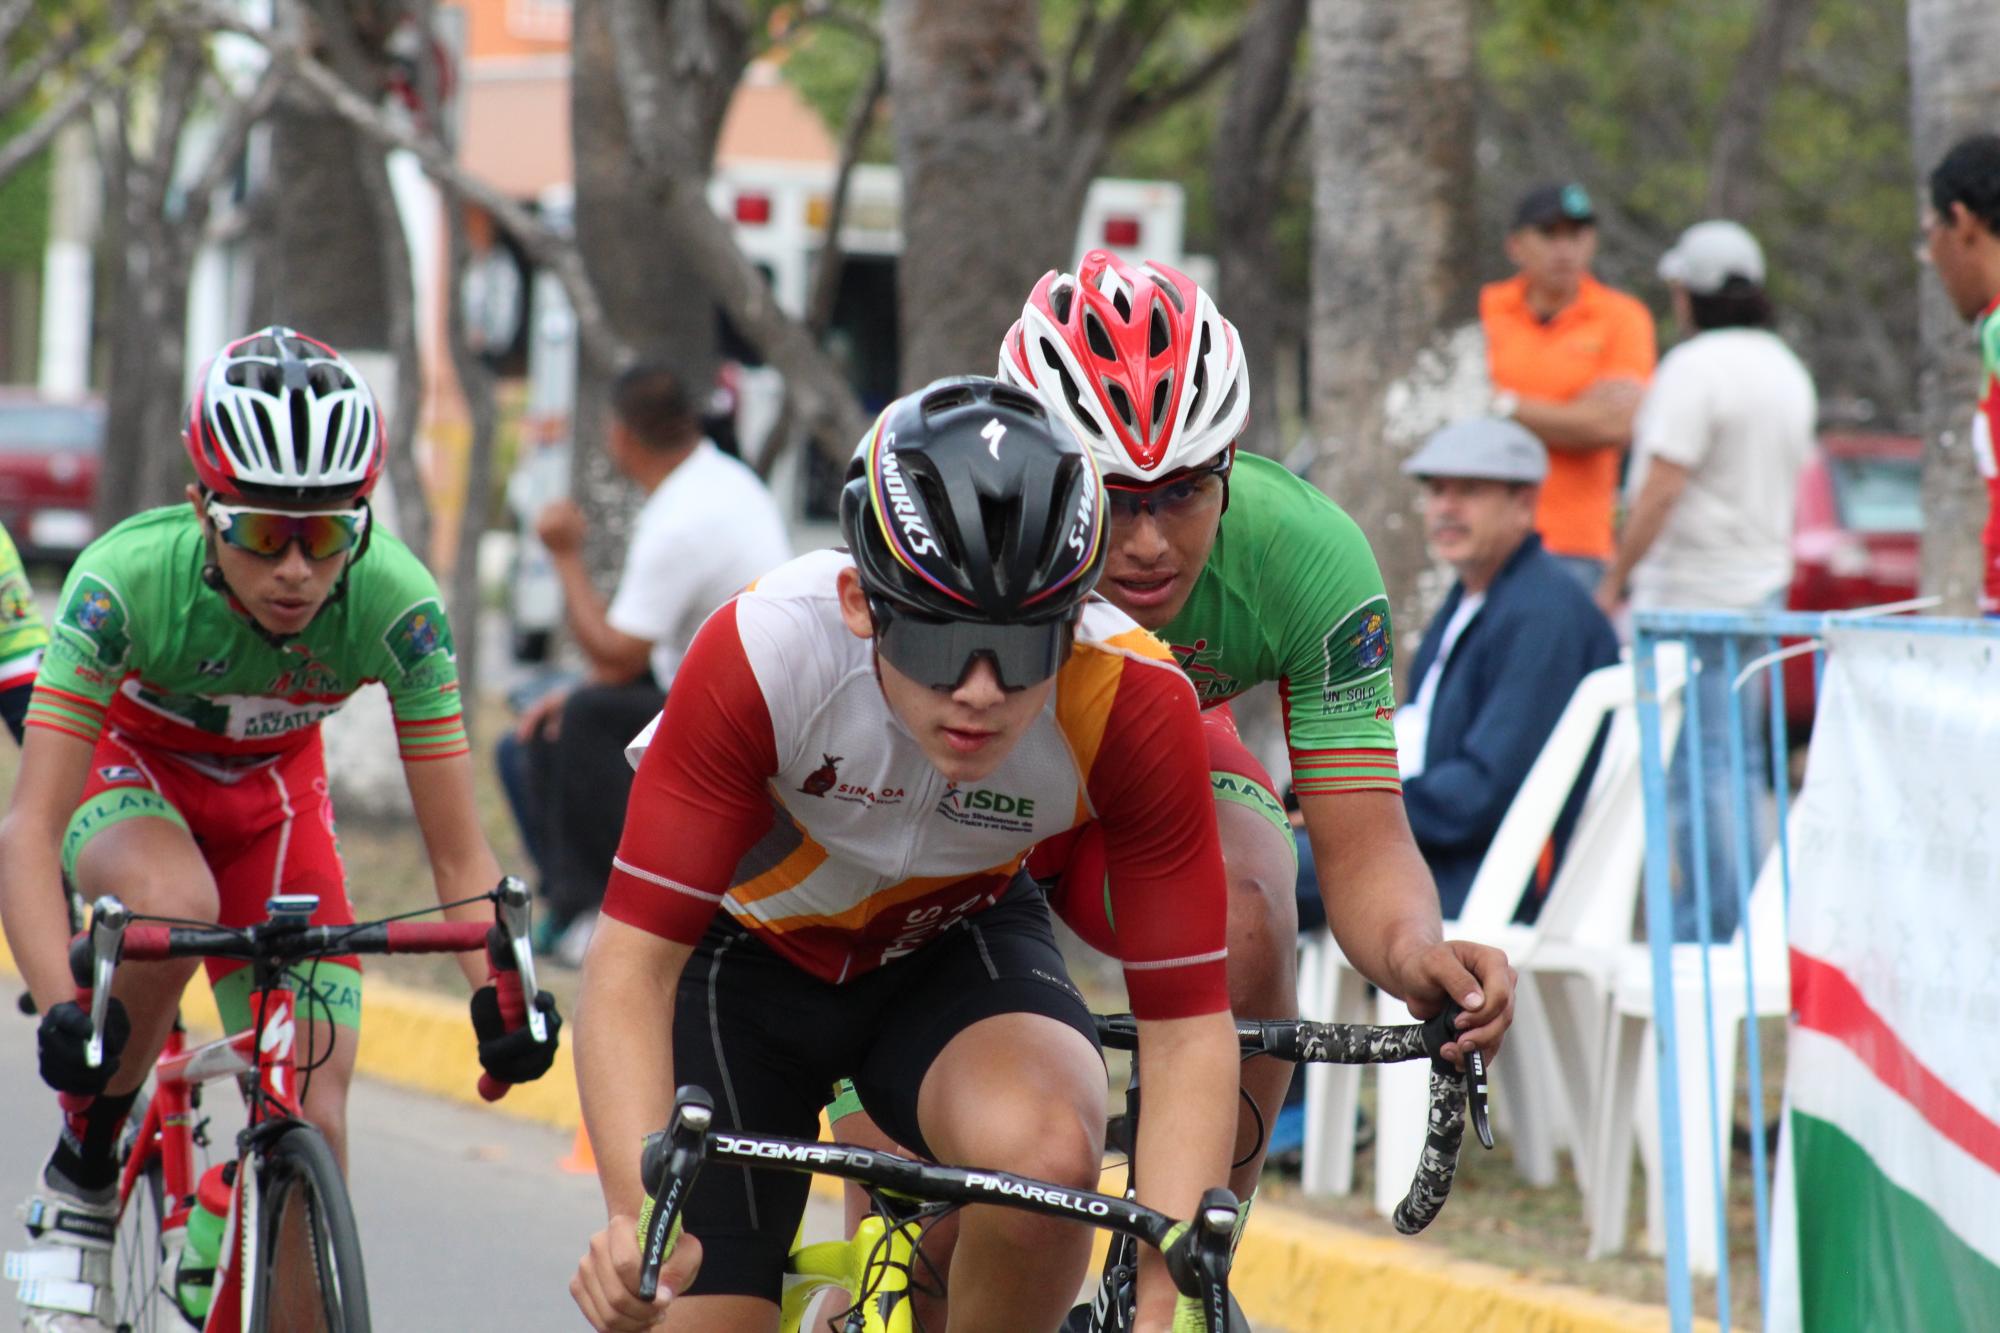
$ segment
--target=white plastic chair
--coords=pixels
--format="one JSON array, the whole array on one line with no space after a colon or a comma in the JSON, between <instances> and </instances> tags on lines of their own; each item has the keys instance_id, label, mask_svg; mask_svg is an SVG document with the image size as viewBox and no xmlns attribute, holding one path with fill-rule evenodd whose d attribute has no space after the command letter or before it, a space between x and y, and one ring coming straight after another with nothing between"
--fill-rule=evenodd
<instances>
[{"instance_id":1,"label":"white plastic chair","mask_svg":"<svg viewBox=\"0 0 2000 1333\"><path fill-rule=\"evenodd\" d=\"M1447 935L1489 943L1523 959L1549 934L1618 919L1622 899L1623 940L1629 940L1640 857L1625 844L1642 837L1633 670L1622 662L1593 672L1580 683L1494 835L1458 919L1447 923ZM1553 1184L1557 1136L1577 1147L1588 1119L1551 1091L1564 1085L1559 1069L1576 1058L1554 1039L1565 1028L1545 1013L1541 995L1523 990L1494 1087L1497 1123L1514 1143L1517 1168L1532 1184ZM1302 1188L1309 1194L1344 1192L1351 1188L1353 1131L1359 1072L1309 1066ZM1420 1064L1378 1068L1375 1205L1384 1214L1393 1211L1421 1152L1426 1076ZM1523 927L1511 921L1519 899L1605 718L1613 722L1566 857L1536 924ZM1324 930L1306 943L1301 959L1301 1011L1309 1017L1348 1018L1361 1012L1362 982ZM1663 644L1658 672L1663 722L1670 743L1678 724L1684 656ZM1383 994L1376 1003L1376 1022L1409 1021L1400 1003Z\"/></svg>"},{"instance_id":2,"label":"white plastic chair","mask_svg":"<svg viewBox=\"0 0 2000 1333\"><path fill-rule=\"evenodd\" d=\"M1664 1252L1664 1204L1657 1109L1652 958L1645 943L1623 949L1612 990L1591 1139L1594 1151L1590 1174L1596 1184L1584 1198L1591 1259L1622 1250L1625 1239L1632 1153L1636 1136L1647 1173L1649 1252ZM1780 844L1773 846L1754 884L1747 913L1756 990L1747 996L1741 925L1732 941L1708 947L1715 1019L1715 1095L1725 1138L1733 1121L1737 1042L1749 999L1758 1018L1784 1016L1789 1010L1789 973ZM1702 945L1677 943L1673 948L1676 1046L1682 1144L1682 1173L1690 1271L1713 1276L1719 1257L1709 1111L1708 1049L1702 994ZM1753 1133L1762 1133L1761 1112L1753 1102Z\"/></svg>"}]
</instances>

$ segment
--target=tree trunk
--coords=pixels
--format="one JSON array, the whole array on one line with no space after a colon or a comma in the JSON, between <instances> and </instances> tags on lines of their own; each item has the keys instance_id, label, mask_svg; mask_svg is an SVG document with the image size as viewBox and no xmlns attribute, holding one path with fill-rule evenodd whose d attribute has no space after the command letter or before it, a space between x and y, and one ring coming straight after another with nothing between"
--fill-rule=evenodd
<instances>
[{"instance_id":1,"label":"tree trunk","mask_svg":"<svg viewBox=\"0 0 2000 1333\"><path fill-rule=\"evenodd\" d=\"M1762 147L1770 108L1788 59L1809 26L1817 0L1763 0L1749 44L1737 64L1719 114L1711 152L1706 215L1748 221L1758 204Z\"/></svg>"},{"instance_id":2,"label":"tree trunk","mask_svg":"<svg viewBox=\"0 0 2000 1333\"><path fill-rule=\"evenodd\" d=\"M359 156L364 149L380 160L383 150L360 136L344 118L304 99L287 98L269 120L269 184L253 269L249 324L253 328L276 323L291 327L343 350L386 349L389 344L387 311L389 279L383 259L384 238L367 200Z\"/></svg>"},{"instance_id":3,"label":"tree trunk","mask_svg":"<svg viewBox=\"0 0 2000 1333\"><path fill-rule=\"evenodd\" d=\"M1970 449L1970 419L1977 390L1978 363L1971 336L1931 275L1921 279L1919 384L1920 414L1924 440L1921 590L1943 596L1945 614L1969 615L1975 610L1982 571L1981 530L1987 507ZM1992 77L1991 54L2000 48L2000 8L1990 0L1909 0L1913 141L1919 201L1928 201L1928 173L1952 144L1968 133L1991 130L2000 117L2000 96Z\"/></svg>"},{"instance_id":4,"label":"tree trunk","mask_svg":"<svg viewBox=\"0 0 2000 1333\"><path fill-rule=\"evenodd\" d=\"M1464 329L1475 314L1472 0L1411 0L1392 6L1364 0L1312 0L1311 30L1314 197L1311 367L1313 428L1324 445L1313 478L1358 521L1380 561L1406 653L1421 622L1420 577L1427 566L1421 530L1414 517L1415 487L1398 472L1403 458L1433 429L1476 408L1485 395L1485 366L1476 327Z\"/></svg>"},{"instance_id":5,"label":"tree trunk","mask_svg":"<svg viewBox=\"0 0 2000 1333\"><path fill-rule=\"evenodd\" d=\"M1280 313L1286 301L1280 288L1280 258L1273 226L1282 175L1292 159L1294 146L1288 104L1295 58L1306 18L1307 0L1261 0L1245 21L1237 65L1217 123L1211 166L1211 195L1216 216L1219 301L1222 312L1236 327L1251 374L1251 412L1240 440L1245 447L1270 458L1281 454L1275 373L1278 358Z\"/></svg>"},{"instance_id":6,"label":"tree trunk","mask_svg":"<svg viewBox=\"0 0 2000 1333\"><path fill-rule=\"evenodd\" d=\"M577 0L572 9L571 100L576 243L611 324L639 357L663 362L679 376L699 404L714 378L717 324L714 299L702 268L684 247L665 243L657 199L636 177L637 152L622 101L610 0ZM644 63L674 76L664 80L664 113L673 129L662 136L674 173L701 193L709 174L721 119L748 56L748 34L702 0L638 0L652 19ZM612 468L604 450L608 383L616 368L580 357L572 422L572 492L591 523L585 558L597 581L608 588L620 566L637 494Z\"/></svg>"},{"instance_id":7,"label":"tree trunk","mask_svg":"<svg viewBox=\"0 0 2000 1333\"><path fill-rule=\"evenodd\" d=\"M1033 0L887 0L883 12L897 158L902 177L902 221L905 244L897 274L902 385L909 390L942 375L993 372L1001 340L1040 274L1068 263L1077 217L1058 189L1057 163L1069 145L1048 142L1038 10Z\"/></svg>"},{"instance_id":8,"label":"tree trunk","mask_svg":"<svg viewBox=\"0 0 2000 1333\"><path fill-rule=\"evenodd\" d=\"M273 119L269 220L254 270L252 325L283 323L350 353L380 352L395 369L392 384L373 384L383 416L398 535L426 562L432 558L430 511L415 448L425 380L417 336L412 259L381 145L317 98L293 99ZM400 5L357 10L316 0L311 5L329 66L364 100L377 101L384 83L382 39Z\"/></svg>"},{"instance_id":9,"label":"tree trunk","mask_svg":"<svg viewBox=\"0 0 2000 1333\"><path fill-rule=\"evenodd\" d=\"M471 428L465 493L448 595L449 612L456 626L457 665L468 733L474 729L479 712L481 619L478 549L490 517L497 418L493 372L468 343L462 289L472 256L463 203L454 200L446 205L451 259L451 278L447 299L447 334L456 378L467 405Z\"/></svg>"}]
</instances>

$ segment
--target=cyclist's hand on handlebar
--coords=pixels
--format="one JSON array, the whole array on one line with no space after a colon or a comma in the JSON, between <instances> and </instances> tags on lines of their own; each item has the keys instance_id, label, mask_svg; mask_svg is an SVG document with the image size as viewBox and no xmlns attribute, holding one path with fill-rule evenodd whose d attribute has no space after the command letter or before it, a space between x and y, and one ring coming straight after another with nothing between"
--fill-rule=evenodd
<instances>
[{"instance_id":1,"label":"cyclist's hand on handlebar","mask_svg":"<svg viewBox=\"0 0 2000 1333\"><path fill-rule=\"evenodd\" d=\"M636 1218L620 1214L594 1235L570 1285L570 1292L593 1329L603 1333L637 1333L662 1326L672 1294L686 1289L701 1265L700 1241L683 1232L661 1270L658 1297L649 1304L638 1297L640 1261Z\"/></svg>"},{"instance_id":2,"label":"cyclist's hand on handlebar","mask_svg":"<svg viewBox=\"0 0 2000 1333\"><path fill-rule=\"evenodd\" d=\"M1502 950L1464 940L1450 940L1427 948L1406 964L1402 974L1403 996L1412 1015L1424 1020L1437 1014L1448 998L1465 1011L1458 1019L1459 1037L1444 1047L1444 1057L1462 1066L1465 1046L1476 1048L1491 1062L1512 1019L1516 974Z\"/></svg>"},{"instance_id":3,"label":"cyclist's hand on handlebar","mask_svg":"<svg viewBox=\"0 0 2000 1333\"><path fill-rule=\"evenodd\" d=\"M85 1049L93 1033L89 1012L73 1000L54 1005L40 1020L37 1037L40 1072L44 1081L58 1092L91 1097L101 1094L118 1068L119 1057L130 1035L130 1021L121 1000L112 997L106 1014L101 1064L94 1068L87 1065Z\"/></svg>"},{"instance_id":4,"label":"cyclist's hand on handlebar","mask_svg":"<svg viewBox=\"0 0 2000 1333\"><path fill-rule=\"evenodd\" d=\"M472 1021L478 1041L478 1057L485 1072L503 1083L516 1084L536 1080L548 1071L554 1060L562 1020L552 993L538 990L534 1006L545 1014L547 1042L536 1042L528 1025L508 1032L501 1011L497 990L492 983L475 990L470 1003Z\"/></svg>"}]
</instances>

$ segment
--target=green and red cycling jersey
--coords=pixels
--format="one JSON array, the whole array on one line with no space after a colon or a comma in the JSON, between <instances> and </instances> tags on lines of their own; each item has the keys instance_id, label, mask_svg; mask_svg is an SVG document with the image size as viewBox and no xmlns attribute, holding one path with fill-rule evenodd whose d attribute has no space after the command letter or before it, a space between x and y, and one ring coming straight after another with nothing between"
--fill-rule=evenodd
<instances>
[{"instance_id":1,"label":"green and red cycling jersey","mask_svg":"<svg viewBox=\"0 0 2000 1333\"><path fill-rule=\"evenodd\" d=\"M1365 537L1339 505L1274 461L1239 453L1229 478L1229 502L1210 556L1181 612L1158 632L1193 682L1204 709L1220 704L1264 682L1278 682L1296 791L1302 795L1374 790L1400 792L1393 727L1392 624L1381 573Z\"/></svg>"},{"instance_id":2,"label":"green and red cycling jersey","mask_svg":"<svg viewBox=\"0 0 2000 1333\"><path fill-rule=\"evenodd\" d=\"M364 685L379 681L388 689L404 761L446 758L467 752L451 632L435 581L405 545L379 530L346 574L345 587L301 633L277 644L263 634L225 591L208 587L201 575L209 556L199 522L188 505L149 510L119 523L83 550L65 583L56 620L36 678L27 722L95 743L107 727L145 749L166 751L220 778L306 745L317 736L318 725Z\"/></svg>"},{"instance_id":3,"label":"green and red cycling jersey","mask_svg":"<svg viewBox=\"0 0 2000 1333\"><path fill-rule=\"evenodd\" d=\"M48 635L34 600L33 592L14 543L4 528L0 528L0 713L18 742L28 698Z\"/></svg>"},{"instance_id":4,"label":"green and red cycling jersey","mask_svg":"<svg viewBox=\"0 0 2000 1333\"><path fill-rule=\"evenodd\" d=\"M1985 309L1975 324L1982 362L1980 391L1973 428L1974 456L1989 493L1989 511L1983 534L1983 575L1981 587L1981 611L1988 616L2000 616L2000 461L1995 452L2000 449L2000 297Z\"/></svg>"}]
</instances>

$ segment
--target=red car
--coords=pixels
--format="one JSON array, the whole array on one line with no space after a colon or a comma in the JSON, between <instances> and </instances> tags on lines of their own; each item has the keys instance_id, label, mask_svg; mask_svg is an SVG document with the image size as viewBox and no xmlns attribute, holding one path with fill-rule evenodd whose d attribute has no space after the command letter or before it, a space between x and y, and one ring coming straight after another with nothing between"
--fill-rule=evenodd
<instances>
[{"instance_id":1,"label":"red car","mask_svg":"<svg viewBox=\"0 0 2000 1333\"><path fill-rule=\"evenodd\" d=\"M104 414L100 404L91 400L55 401L29 393L0 392L0 520L25 558L69 561L96 535L93 507L104 434Z\"/></svg>"},{"instance_id":2,"label":"red car","mask_svg":"<svg viewBox=\"0 0 2000 1333\"><path fill-rule=\"evenodd\" d=\"M1823 435L1798 484L1793 544L1794 572L1786 603L1789 610L1802 611L1846 610L1907 600L1917 595L1921 522L1920 472L1923 443L1915 437L1845 433ZM1815 703L1813 656L1801 654L1785 664L1786 716L1794 735L1802 737L1810 728Z\"/></svg>"}]
</instances>

